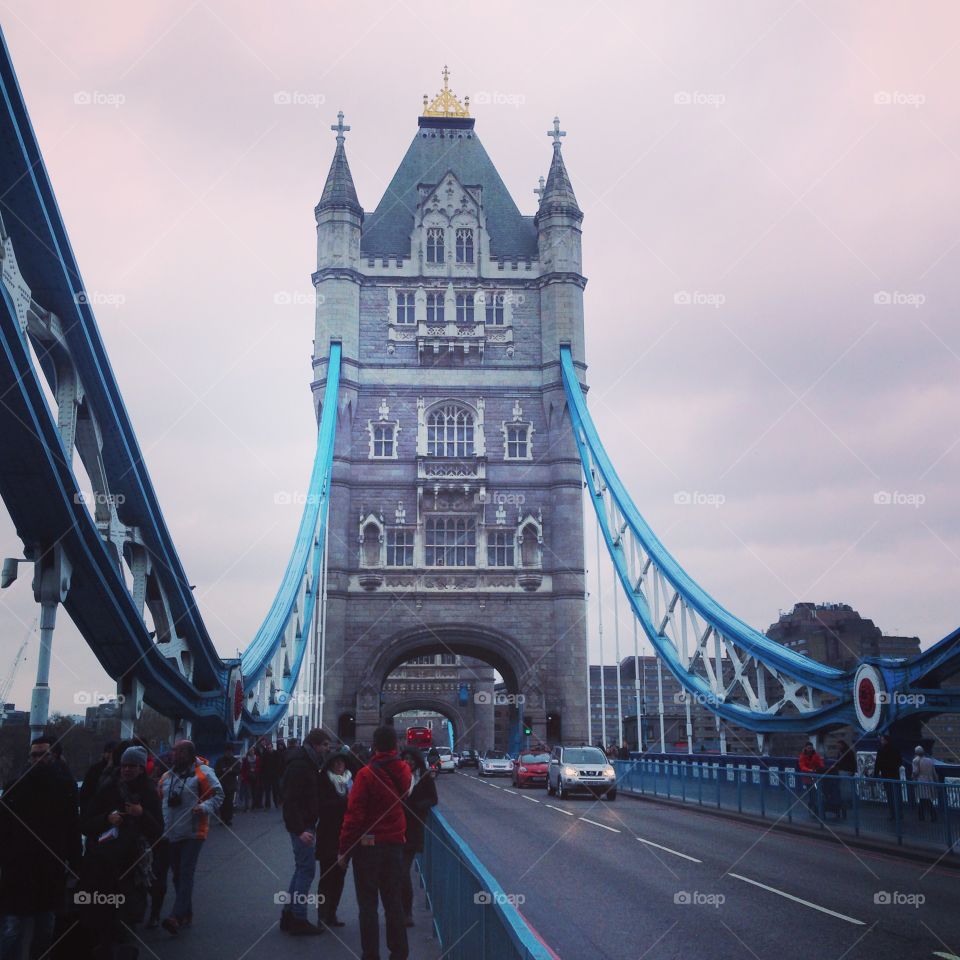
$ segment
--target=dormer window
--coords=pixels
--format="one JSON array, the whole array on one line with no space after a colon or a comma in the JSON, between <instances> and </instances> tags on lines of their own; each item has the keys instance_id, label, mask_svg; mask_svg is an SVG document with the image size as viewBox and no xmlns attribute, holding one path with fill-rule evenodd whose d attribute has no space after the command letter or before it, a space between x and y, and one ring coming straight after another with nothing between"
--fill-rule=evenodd
<instances>
[{"instance_id":1,"label":"dormer window","mask_svg":"<svg viewBox=\"0 0 960 960\"><path fill-rule=\"evenodd\" d=\"M427 455L435 457L474 457L474 431L475 425L472 412L451 403L430 412L427 422Z\"/></svg>"},{"instance_id":2,"label":"dormer window","mask_svg":"<svg viewBox=\"0 0 960 960\"><path fill-rule=\"evenodd\" d=\"M408 292L398 291L396 294L396 324L409 324L411 325L415 323L415 296L413 292Z\"/></svg>"},{"instance_id":3,"label":"dormer window","mask_svg":"<svg viewBox=\"0 0 960 960\"><path fill-rule=\"evenodd\" d=\"M474 234L472 229L466 228L458 228L456 231L456 243L455 250L457 263L474 263Z\"/></svg>"},{"instance_id":4,"label":"dormer window","mask_svg":"<svg viewBox=\"0 0 960 960\"><path fill-rule=\"evenodd\" d=\"M487 325L503 326L505 321L504 293L488 293L486 297L485 310L485 321Z\"/></svg>"},{"instance_id":5,"label":"dormer window","mask_svg":"<svg viewBox=\"0 0 960 960\"><path fill-rule=\"evenodd\" d=\"M444 323L444 293L427 293L426 309L427 323L440 325Z\"/></svg>"},{"instance_id":6,"label":"dormer window","mask_svg":"<svg viewBox=\"0 0 960 960\"><path fill-rule=\"evenodd\" d=\"M427 228L426 250L428 263L443 263L445 258L444 255L444 229L437 227Z\"/></svg>"},{"instance_id":7,"label":"dormer window","mask_svg":"<svg viewBox=\"0 0 960 960\"><path fill-rule=\"evenodd\" d=\"M456 296L456 320L458 324L472 324L474 321L474 299L472 293L458 293Z\"/></svg>"}]
</instances>

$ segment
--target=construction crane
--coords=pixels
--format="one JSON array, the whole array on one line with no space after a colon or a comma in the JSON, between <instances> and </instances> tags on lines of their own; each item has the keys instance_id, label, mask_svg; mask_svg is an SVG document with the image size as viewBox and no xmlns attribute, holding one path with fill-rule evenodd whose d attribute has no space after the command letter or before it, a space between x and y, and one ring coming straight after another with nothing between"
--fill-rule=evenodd
<instances>
[{"instance_id":1,"label":"construction crane","mask_svg":"<svg viewBox=\"0 0 960 960\"><path fill-rule=\"evenodd\" d=\"M18 650L7 674L0 684L0 723L5 717L5 709L6 699L13 686L19 667L26 658L26 651L31 638L36 630L38 622L35 618Z\"/></svg>"}]
</instances>

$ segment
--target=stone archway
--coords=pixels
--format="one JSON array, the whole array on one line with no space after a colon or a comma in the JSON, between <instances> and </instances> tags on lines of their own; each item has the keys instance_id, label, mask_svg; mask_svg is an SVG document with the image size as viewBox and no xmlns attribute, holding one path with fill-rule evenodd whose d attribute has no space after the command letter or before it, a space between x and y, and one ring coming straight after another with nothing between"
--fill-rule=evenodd
<instances>
[{"instance_id":1,"label":"stone archway","mask_svg":"<svg viewBox=\"0 0 960 960\"><path fill-rule=\"evenodd\" d=\"M388 722L398 715L410 711L418 710L438 713L453 724L454 734L454 743L459 750L459 743L468 727L468 722L462 711L445 700L416 696L397 700L385 705L382 714L382 722ZM402 731L397 731L403 747L403 740Z\"/></svg>"},{"instance_id":2,"label":"stone archway","mask_svg":"<svg viewBox=\"0 0 960 960\"><path fill-rule=\"evenodd\" d=\"M393 670L421 655L452 653L480 660L497 670L503 678L510 700L508 726L519 728L521 715L542 739L546 734L543 690L537 667L516 641L503 632L485 627L452 625L421 626L395 633L365 666L357 693L357 722L361 737L389 715L399 712L393 703L385 705L382 693L385 682ZM450 712L459 714L459 724L453 720L459 738L468 733L463 744L483 749L493 746L493 705L491 684L487 701L472 702L458 707L447 700L434 699L437 712L451 719ZM432 699L425 691L422 696L407 697L410 703L420 707ZM489 716L484 723L479 716L483 707L489 708Z\"/></svg>"}]
</instances>

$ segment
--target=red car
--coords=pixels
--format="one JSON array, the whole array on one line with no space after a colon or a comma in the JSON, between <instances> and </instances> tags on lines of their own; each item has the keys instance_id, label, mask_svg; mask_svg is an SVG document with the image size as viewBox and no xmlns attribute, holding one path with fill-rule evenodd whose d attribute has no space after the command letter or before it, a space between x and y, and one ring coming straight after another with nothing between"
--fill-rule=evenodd
<instances>
[{"instance_id":1,"label":"red car","mask_svg":"<svg viewBox=\"0 0 960 960\"><path fill-rule=\"evenodd\" d=\"M545 787L547 782L547 771L549 760L549 753L527 753L521 754L513 769L513 783L518 789L528 785Z\"/></svg>"}]
</instances>

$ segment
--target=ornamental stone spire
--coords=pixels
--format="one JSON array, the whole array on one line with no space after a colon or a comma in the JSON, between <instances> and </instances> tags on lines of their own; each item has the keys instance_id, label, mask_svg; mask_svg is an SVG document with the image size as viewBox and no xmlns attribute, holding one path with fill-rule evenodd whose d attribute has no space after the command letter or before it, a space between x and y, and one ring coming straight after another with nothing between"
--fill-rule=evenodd
<instances>
[{"instance_id":1,"label":"ornamental stone spire","mask_svg":"<svg viewBox=\"0 0 960 960\"><path fill-rule=\"evenodd\" d=\"M337 133L335 151L320 201L316 208L315 213L330 209L343 209L350 210L362 217L363 211L358 199L345 151L345 133L352 128L343 123L344 114L341 110L337 116L338 121L336 125L332 125L330 129Z\"/></svg>"}]
</instances>

